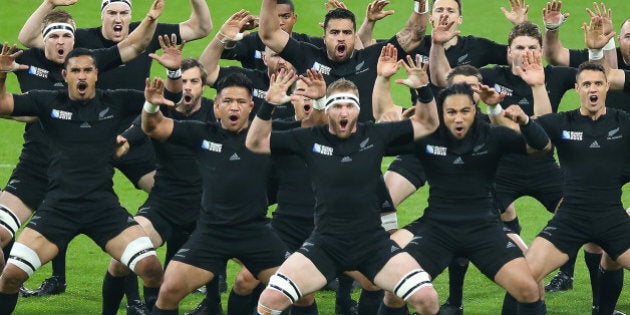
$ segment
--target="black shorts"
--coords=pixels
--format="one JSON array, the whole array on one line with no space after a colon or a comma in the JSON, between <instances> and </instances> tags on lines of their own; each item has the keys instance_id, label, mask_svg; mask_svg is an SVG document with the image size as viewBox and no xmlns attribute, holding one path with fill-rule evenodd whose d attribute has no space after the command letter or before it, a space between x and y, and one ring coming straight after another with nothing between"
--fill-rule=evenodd
<instances>
[{"instance_id":1,"label":"black shorts","mask_svg":"<svg viewBox=\"0 0 630 315\"><path fill-rule=\"evenodd\" d=\"M191 234L195 228L198 216L193 220L187 220L187 222L175 221L169 218L174 216L164 216L163 211L167 211L170 209L162 209L163 203L156 202L150 198L139 208L136 216L143 216L151 222L155 230L160 236L164 242L171 238L174 232L180 233ZM198 209L197 214L199 213L200 209ZM177 211L177 209L171 209L172 210Z\"/></svg>"},{"instance_id":2,"label":"black shorts","mask_svg":"<svg viewBox=\"0 0 630 315\"><path fill-rule=\"evenodd\" d=\"M596 216L581 216L573 214L562 205L557 212L547 225L538 235L539 236L549 241L558 249L571 257L575 256L582 245L589 242L593 242L601 246L608 255L614 260L630 248L630 219L622 207L617 211L607 211Z\"/></svg>"},{"instance_id":3,"label":"black shorts","mask_svg":"<svg viewBox=\"0 0 630 315\"><path fill-rule=\"evenodd\" d=\"M497 172L495 179L495 186L497 206L502 212L506 210L509 205L517 199L523 196L531 196L540 202L549 212L554 213L563 195L562 191L563 187L563 176L560 167L550 167L545 172L541 172L534 174L519 174L501 171Z\"/></svg>"},{"instance_id":4,"label":"black shorts","mask_svg":"<svg viewBox=\"0 0 630 315\"><path fill-rule=\"evenodd\" d=\"M85 234L93 240L105 251L105 247L108 241L115 237L127 228L138 224L131 216L126 209L120 206L113 208L79 211L66 211L50 207L44 204L31 219L27 226L43 235L47 239L59 248L65 248L70 241L78 234Z\"/></svg>"},{"instance_id":5,"label":"black shorts","mask_svg":"<svg viewBox=\"0 0 630 315\"><path fill-rule=\"evenodd\" d=\"M194 266L211 272L216 275L223 274L226 262L233 257L239 259L254 276L258 276L261 271L281 265L289 254L284 244L268 224L258 224L243 228L239 228L222 226L211 229L206 227L198 227L193 233L189 239L174 256L173 260ZM225 236L237 234L233 237Z\"/></svg>"},{"instance_id":6,"label":"black shorts","mask_svg":"<svg viewBox=\"0 0 630 315\"><path fill-rule=\"evenodd\" d=\"M155 152L153 146L149 140L147 140L130 148L129 152L119 159L114 159L112 163L114 167L120 170L129 180L135 187L139 189L137 185L139 180L145 175L155 170L156 168L156 161Z\"/></svg>"},{"instance_id":7,"label":"black shorts","mask_svg":"<svg viewBox=\"0 0 630 315\"><path fill-rule=\"evenodd\" d=\"M388 171L392 171L399 174L413 184L416 189L418 189L423 186L426 182L426 176L423 168L421 163L419 159L413 155L400 155L389 165Z\"/></svg>"},{"instance_id":8,"label":"black shorts","mask_svg":"<svg viewBox=\"0 0 630 315\"><path fill-rule=\"evenodd\" d=\"M11 175L4 189L17 197L28 206L34 210L36 210L44 199L47 190L48 182L48 178L47 173L49 165L49 154L44 154L42 148L38 148L38 143L31 143L23 146L18 162Z\"/></svg>"},{"instance_id":9,"label":"black shorts","mask_svg":"<svg viewBox=\"0 0 630 315\"><path fill-rule=\"evenodd\" d=\"M373 282L375 277L392 257L402 251L389 237L389 234L382 229L369 234L358 235L350 241L346 242L327 236L321 235L315 232L305 241L303 245L298 251L312 261L317 268L324 276L329 283L342 272L347 271L358 270L370 280Z\"/></svg>"},{"instance_id":10,"label":"black shorts","mask_svg":"<svg viewBox=\"0 0 630 315\"><path fill-rule=\"evenodd\" d=\"M454 257L466 257L485 275L493 281L496 274L506 263L523 256L522 251L507 235L498 219L494 221L468 222L464 224L455 224L424 218L420 218L403 228L415 234L413 238L404 250L410 253L430 275L434 279L450 264Z\"/></svg>"},{"instance_id":11,"label":"black shorts","mask_svg":"<svg viewBox=\"0 0 630 315\"><path fill-rule=\"evenodd\" d=\"M304 242L311 234L314 228L314 218L309 218L290 216L274 213L273 218L271 221L271 226L276 233L285 244L290 252L294 252L300 248Z\"/></svg>"}]
</instances>

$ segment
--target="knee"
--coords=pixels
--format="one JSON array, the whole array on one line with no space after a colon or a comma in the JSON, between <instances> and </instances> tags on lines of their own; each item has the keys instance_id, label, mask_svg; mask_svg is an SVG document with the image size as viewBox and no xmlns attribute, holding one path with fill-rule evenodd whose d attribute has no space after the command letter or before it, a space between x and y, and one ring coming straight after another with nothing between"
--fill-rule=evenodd
<instances>
[{"instance_id":1,"label":"knee","mask_svg":"<svg viewBox=\"0 0 630 315\"><path fill-rule=\"evenodd\" d=\"M524 303L532 303L538 301L540 298L539 286L532 278L531 280L519 281L516 286L515 292L511 292L512 296L519 302Z\"/></svg>"},{"instance_id":2,"label":"knee","mask_svg":"<svg viewBox=\"0 0 630 315\"><path fill-rule=\"evenodd\" d=\"M403 299L388 291L385 291L384 297L383 301L386 306L393 308L399 308L404 306L405 305L405 301Z\"/></svg>"},{"instance_id":3,"label":"knee","mask_svg":"<svg viewBox=\"0 0 630 315\"><path fill-rule=\"evenodd\" d=\"M6 293L16 293L19 289L22 284L29 278L28 274L19 268L14 265L8 264L0 276L0 287L2 287L2 291Z\"/></svg>"},{"instance_id":4,"label":"knee","mask_svg":"<svg viewBox=\"0 0 630 315\"><path fill-rule=\"evenodd\" d=\"M309 294L304 296L295 302L294 304L298 306L302 306L304 307L312 305L315 301L315 298L313 294Z\"/></svg>"},{"instance_id":5,"label":"knee","mask_svg":"<svg viewBox=\"0 0 630 315\"><path fill-rule=\"evenodd\" d=\"M247 272L239 272L236 277L233 289L237 294L242 296L251 294L256 287L260 283L251 273Z\"/></svg>"},{"instance_id":6,"label":"knee","mask_svg":"<svg viewBox=\"0 0 630 315\"><path fill-rule=\"evenodd\" d=\"M277 290L271 289L268 286L261 294L259 298L258 305L258 309L265 309L269 311L281 311L285 309L291 305L291 301L287 297L287 296ZM260 314L265 314L264 312ZM272 312L268 313L271 314Z\"/></svg>"},{"instance_id":7,"label":"knee","mask_svg":"<svg viewBox=\"0 0 630 315\"><path fill-rule=\"evenodd\" d=\"M407 302L415 307L419 314L437 314L439 310L439 306L438 295L433 286L425 286L417 291L410 297L407 300Z\"/></svg>"},{"instance_id":8,"label":"knee","mask_svg":"<svg viewBox=\"0 0 630 315\"><path fill-rule=\"evenodd\" d=\"M145 286L152 287L159 287L163 279L163 271L160 263L156 256L148 256L137 262L135 266L135 272L138 276L142 278Z\"/></svg>"},{"instance_id":9,"label":"knee","mask_svg":"<svg viewBox=\"0 0 630 315\"><path fill-rule=\"evenodd\" d=\"M112 259L108 267L108 271L112 276L116 277L120 277L128 275L130 271L129 268L122 263L117 260L113 259Z\"/></svg>"}]
</instances>

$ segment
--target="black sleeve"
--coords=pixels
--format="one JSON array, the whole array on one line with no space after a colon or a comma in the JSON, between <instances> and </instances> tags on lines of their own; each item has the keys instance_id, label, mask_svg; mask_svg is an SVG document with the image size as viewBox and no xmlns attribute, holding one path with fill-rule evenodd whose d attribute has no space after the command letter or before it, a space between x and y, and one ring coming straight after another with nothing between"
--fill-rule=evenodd
<instances>
[{"instance_id":1,"label":"black sleeve","mask_svg":"<svg viewBox=\"0 0 630 315\"><path fill-rule=\"evenodd\" d=\"M543 128L549 137L552 142L556 144L562 135L560 117L564 114L556 113L558 114L551 113L553 114L548 114L541 116L536 119L537 123Z\"/></svg>"},{"instance_id":2,"label":"black sleeve","mask_svg":"<svg viewBox=\"0 0 630 315\"><path fill-rule=\"evenodd\" d=\"M148 136L142 131L141 127L140 114L127 129L121 134L127 141L131 148L146 141Z\"/></svg>"},{"instance_id":3,"label":"black sleeve","mask_svg":"<svg viewBox=\"0 0 630 315\"><path fill-rule=\"evenodd\" d=\"M624 70L625 78L624 87L623 91L626 92L630 92L630 71L626 70Z\"/></svg>"},{"instance_id":4,"label":"black sleeve","mask_svg":"<svg viewBox=\"0 0 630 315\"><path fill-rule=\"evenodd\" d=\"M175 103L175 104L179 103L182 99L183 97L183 93L181 92L178 93L172 92L167 89L165 89L164 92L164 97L169 100Z\"/></svg>"},{"instance_id":5,"label":"black sleeve","mask_svg":"<svg viewBox=\"0 0 630 315\"><path fill-rule=\"evenodd\" d=\"M167 142L180 145L186 146L196 151L202 148L202 135L205 129L206 123L198 121L181 121L175 120L173 130Z\"/></svg>"},{"instance_id":6,"label":"black sleeve","mask_svg":"<svg viewBox=\"0 0 630 315\"><path fill-rule=\"evenodd\" d=\"M41 116L46 115L46 109L43 105L52 100L57 96L54 91L34 90L35 91L30 91L26 94L13 94L14 106L11 116Z\"/></svg>"},{"instance_id":7,"label":"black sleeve","mask_svg":"<svg viewBox=\"0 0 630 315\"><path fill-rule=\"evenodd\" d=\"M92 51L96 57L97 67L100 73L105 72L109 70L114 69L121 65L122 63L120 52L117 45L115 45L108 48L94 49Z\"/></svg>"},{"instance_id":8,"label":"black sleeve","mask_svg":"<svg viewBox=\"0 0 630 315\"><path fill-rule=\"evenodd\" d=\"M297 121L291 120L293 121L281 120L273 120L272 123L272 129L277 131L282 130L288 130L296 128L301 128L301 121Z\"/></svg>"},{"instance_id":9,"label":"black sleeve","mask_svg":"<svg viewBox=\"0 0 630 315\"><path fill-rule=\"evenodd\" d=\"M483 47L481 51L483 51L484 61L485 65L495 64L498 65L508 65L507 56L507 45L500 44L485 38L478 38L480 46Z\"/></svg>"},{"instance_id":10,"label":"black sleeve","mask_svg":"<svg viewBox=\"0 0 630 315\"><path fill-rule=\"evenodd\" d=\"M569 66L575 68L579 67L580 64L589 60L588 51L587 49L577 50L579 49L570 49L569 52Z\"/></svg>"},{"instance_id":11,"label":"black sleeve","mask_svg":"<svg viewBox=\"0 0 630 315\"><path fill-rule=\"evenodd\" d=\"M493 136L497 140L499 147L504 153L527 154L526 142L522 135L515 131L509 128L502 126L493 126L489 129Z\"/></svg>"},{"instance_id":12,"label":"black sleeve","mask_svg":"<svg viewBox=\"0 0 630 315\"><path fill-rule=\"evenodd\" d=\"M145 51L148 52L154 52L161 49L158 37L164 35L168 35L175 34L177 38L178 43L181 43L182 40L180 32L180 28L179 24L169 24L159 23L154 34L153 38L151 42L148 46Z\"/></svg>"},{"instance_id":13,"label":"black sleeve","mask_svg":"<svg viewBox=\"0 0 630 315\"><path fill-rule=\"evenodd\" d=\"M318 48L308 43L298 41L292 38L290 38L283 50L279 55L284 59L292 64L295 68L297 73L304 73L309 67L310 69L309 61L314 61L313 54Z\"/></svg>"},{"instance_id":14,"label":"black sleeve","mask_svg":"<svg viewBox=\"0 0 630 315\"><path fill-rule=\"evenodd\" d=\"M244 38L236 43L233 47L224 49L221 55L221 59L234 60L241 62L241 64L254 64L254 55L256 50L256 37L258 37L258 33L254 32Z\"/></svg>"}]
</instances>

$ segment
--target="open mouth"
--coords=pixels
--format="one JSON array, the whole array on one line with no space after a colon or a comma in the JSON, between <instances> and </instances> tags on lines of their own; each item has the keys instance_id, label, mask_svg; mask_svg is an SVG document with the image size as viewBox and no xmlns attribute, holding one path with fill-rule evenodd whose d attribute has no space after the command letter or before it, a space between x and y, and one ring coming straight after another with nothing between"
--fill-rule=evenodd
<instances>
[{"instance_id":1,"label":"open mouth","mask_svg":"<svg viewBox=\"0 0 630 315\"><path fill-rule=\"evenodd\" d=\"M339 124L341 128L345 130L348 124L348 120L347 119L344 119L340 120Z\"/></svg>"},{"instance_id":2,"label":"open mouth","mask_svg":"<svg viewBox=\"0 0 630 315\"><path fill-rule=\"evenodd\" d=\"M59 56L64 56L65 52L65 50L63 49L58 49L57 52Z\"/></svg>"},{"instance_id":3,"label":"open mouth","mask_svg":"<svg viewBox=\"0 0 630 315\"><path fill-rule=\"evenodd\" d=\"M123 28L122 25L114 25L114 27L113 28L115 32L122 32Z\"/></svg>"},{"instance_id":4,"label":"open mouth","mask_svg":"<svg viewBox=\"0 0 630 315\"><path fill-rule=\"evenodd\" d=\"M236 115L229 115L229 117L228 117L231 122L235 122L238 121L239 117Z\"/></svg>"},{"instance_id":5,"label":"open mouth","mask_svg":"<svg viewBox=\"0 0 630 315\"><path fill-rule=\"evenodd\" d=\"M311 107L311 105L307 104L306 103L303 107L304 111L308 113L310 111Z\"/></svg>"},{"instance_id":6,"label":"open mouth","mask_svg":"<svg viewBox=\"0 0 630 315\"><path fill-rule=\"evenodd\" d=\"M183 99L184 103L188 105L192 103L193 99L194 98L190 95L184 95L184 98Z\"/></svg>"},{"instance_id":7,"label":"open mouth","mask_svg":"<svg viewBox=\"0 0 630 315\"><path fill-rule=\"evenodd\" d=\"M598 100L598 96L596 95L591 95L590 94L589 99L591 103L596 103Z\"/></svg>"},{"instance_id":8,"label":"open mouth","mask_svg":"<svg viewBox=\"0 0 630 315\"><path fill-rule=\"evenodd\" d=\"M340 44L336 47L336 51L337 57L344 57L346 53L347 49L347 48L345 44Z\"/></svg>"},{"instance_id":9,"label":"open mouth","mask_svg":"<svg viewBox=\"0 0 630 315\"><path fill-rule=\"evenodd\" d=\"M88 87L88 84L85 82L79 82L77 85L77 89L80 94L85 94L86 91Z\"/></svg>"},{"instance_id":10,"label":"open mouth","mask_svg":"<svg viewBox=\"0 0 630 315\"><path fill-rule=\"evenodd\" d=\"M464 127L458 126L460 127L455 127L455 130L457 134L462 134L464 131Z\"/></svg>"}]
</instances>

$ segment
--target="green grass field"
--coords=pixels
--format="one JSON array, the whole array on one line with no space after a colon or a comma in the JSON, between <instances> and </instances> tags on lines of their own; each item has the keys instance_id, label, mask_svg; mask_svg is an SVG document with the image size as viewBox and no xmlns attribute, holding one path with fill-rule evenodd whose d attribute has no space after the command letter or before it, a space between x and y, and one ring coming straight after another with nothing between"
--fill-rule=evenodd
<instances>
[{"instance_id":1,"label":"green grass field","mask_svg":"<svg viewBox=\"0 0 630 315\"><path fill-rule=\"evenodd\" d=\"M15 314L100 314L102 280L109 261L109 256L101 251L92 241L80 235L71 243L68 251L67 274L68 288L65 294L53 297L20 299ZM474 1L466 1L463 11L465 19L461 29L463 35L472 34L505 43L510 26L499 10L499 6L509 6L509 0ZM467 276L464 291L464 302L466 314L500 314L503 290L481 275L475 268L471 268ZM581 254L576 267L575 290L547 295L548 314L590 314L590 288L588 275ZM1 0L0 5L0 40L16 44L18 31L30 14L42 2L35 0ZM23 125L3 119L0 123L2 134L0 141L0 183L5 184L21 150ZM551 217L541 205L531 198L522 198L516 204L523 230L523 237L529 243ZM593 2L581 0L564 2L565 11L573 14L562 28L562 39L565 46L578 48L583 46L583 34L579 26L588 19L584 9ZM316 23L323 20L325 12L323 1L295 0L299 19L294 31L317 34L323 32ZM255 14L259 11L260 1L241 1L208 1L211 8L214 26L211 36L216 33L225 19L235 11L244 7ZM375 33L376 38L389 38L401 27L411 11L412 1L393 0L389 7L397 11L395 15L378 24ZM99 25L100 2L83 0L68 9L75 17L78 27L91 27ZM115 186L123 205L133 213L145 199L145 193L136 190L124 177L117 173L115 179ZM426 205L428 188L424 187L399 207L399 220L402 225L417 218ZM187 19L191 13L188 0L170 0L160 22L178 23ZM626 0L613 0L605 3L614 9L614 22L616 31L625 17L624 13L629 7ZM318 303L321 314L334 314L334 297L330 292L318 293ZM208 42L208 38L186 44L184 55L197 58ZM30 288L37 287L42 280L50 276L51 270L49 264L40 269L26 284ZM541 11L545 1L531 1L530 20L541 25ZM348 7L357 14L358 23L362 22L367 1L347 1ZM134 5L134 20L139 20L147 10L151 0L135 0ZM195 307L202 297L195 293L185 299L180 307L181 313ZM447 276L441 276L434 281L442 302L447 296ZM577 107L577 97L573 91L566 95L561 108L567 110ZM623 291L617 308L626 312L630 311L630 295ZM405 89L396 88L394 98L403 105L409 99ZM19 92L14 78L10 75L7 91ZM237 269L232 263L228 271L228 283L230 287ZM153 75L164 76L162 69L158 66L153 68ZM212 97L215 92L208 88L205 96ZM630 204L626 193L623 200L626 205ZM384 170L388 165L389 159L383 163ZM123 307L118 314L126 314ZM227 297L224 293L224 308Z\"/></svg>"}]
</instances>

